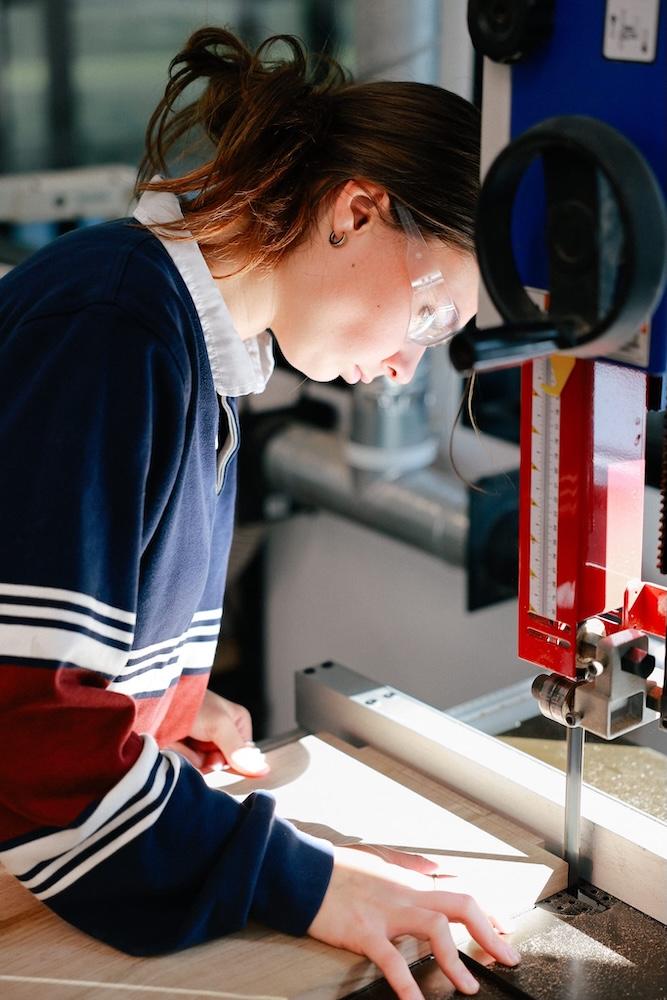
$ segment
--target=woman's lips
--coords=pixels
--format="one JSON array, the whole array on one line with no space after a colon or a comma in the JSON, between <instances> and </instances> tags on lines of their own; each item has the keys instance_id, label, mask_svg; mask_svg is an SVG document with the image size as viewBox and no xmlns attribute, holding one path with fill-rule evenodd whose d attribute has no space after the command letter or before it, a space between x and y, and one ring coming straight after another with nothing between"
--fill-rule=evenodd
<instances>
[{"instance_id":1,"label":"woman's lips","mask_svg":"<svg viewBox=\"0 0 667 1000\"><path fill-rule=\"evenodd\" d=\"M350 377L344 375L343 377L348 384L352 385L356 384L360 381L365 384L368 384L373 381L374 376L369 376L356 364Z\"/></svg>"}]
</instances>

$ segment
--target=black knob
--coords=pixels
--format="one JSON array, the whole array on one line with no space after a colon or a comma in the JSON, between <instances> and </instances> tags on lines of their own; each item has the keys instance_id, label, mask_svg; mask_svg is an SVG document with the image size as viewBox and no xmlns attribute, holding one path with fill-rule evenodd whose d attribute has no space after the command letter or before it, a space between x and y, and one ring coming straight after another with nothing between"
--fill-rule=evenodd
<instances>
[{"instance_id":1,"label":"black knob","mask_svg":"<svg viewBox=\"0 0 667 1000\"><path fill-rule=\"evenodd\" d=\"M553 27L554 0L468 0L468 28L475 50L497 62L512 63L521 60L550 38Z\"/></svg>"}]
</instances>

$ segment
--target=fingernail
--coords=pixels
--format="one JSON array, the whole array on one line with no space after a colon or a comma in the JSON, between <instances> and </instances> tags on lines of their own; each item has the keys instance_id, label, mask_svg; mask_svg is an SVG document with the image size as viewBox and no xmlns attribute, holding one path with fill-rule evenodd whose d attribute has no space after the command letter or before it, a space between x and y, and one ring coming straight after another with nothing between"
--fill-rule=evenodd
<instances>
[{"instance_id":1,"label":"fingernail","mask_svg":"<svg viewBox=\"0 0 667 1000\"><path fill-rule=\"evenodd\" d=\"M506 956L508 960L511 964L517 964L520 960L521 956L514 948L509 945L505 945L504 950Z\"/></svg>"},{"instance_id":2,"label":"fingernail","mask_svg":"<svg viewBox=\"0 0 667 1000\"><path fill-rule=\"evenodd\" d=\"M468 992L473 993L477 993L479 989L479 983L470 972L466 969L465 975L463 979L463 984Z\"/></svg>"},{"instance_id":3,"label":"fingernail","mask_svg":"<svg viewBox=\"0 0 667 1000\"><path fill-rule=\"evenodd\" d=\"M234 765L244 770L255 771L262 770L265 766L265 758L262 752L258 748L246 746L238 749L231 754L231 760Z\"/></svg>"}]
</instances>

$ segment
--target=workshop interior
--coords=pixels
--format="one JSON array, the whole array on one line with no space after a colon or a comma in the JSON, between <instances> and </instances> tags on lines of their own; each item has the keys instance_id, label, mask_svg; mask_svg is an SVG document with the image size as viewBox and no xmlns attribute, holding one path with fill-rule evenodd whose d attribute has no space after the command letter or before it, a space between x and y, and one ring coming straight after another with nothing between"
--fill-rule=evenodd
<instances>
[{"instance_id":1,"label":"workshop interior","mask_svg":"<svg viewBox=\"0 0 667 1000\"><path fill-rule=\"evenodd\" d=\"M132 5L86 0L0 0L0 274L63 232L129 214L145 122L158 98L167 61L190 31L205 21L229 25L251 44L279 31L297 34L314 50L331 52L360 79L411 79L440 85L476 104L482 113L482 184L475 239L481 279L477 316L448 343L427 351L412 383L320 384L302 379L282 358L265 393L240 403L239 495L224 618L210 687L250 708L257 740L307 782L305 758L327 769L331 753L347 754L359 781L375 759L404 792L408 774L474 804L468 812L517 823L533 846L561 864L562 884L545 895L546 879L515 917L522 964L514 970L488 964L463 937L457 945L481 983L479 996L553 1000L667 997L667 697L664 684L667 585L667 3L655 0L147 0ZM312 956L297 949L288 961L296 985L283 996L382 998L393 994L365 963L318 987ZM413 970L426 997L453 995L428 953L413 954ZM324 826L334 822L324 803L317 816L311 775L306 820ZM8 978L0 996L57 995L22 992ZM247 960L246 992L260 984Z\"/></svg>"}]
</instances>

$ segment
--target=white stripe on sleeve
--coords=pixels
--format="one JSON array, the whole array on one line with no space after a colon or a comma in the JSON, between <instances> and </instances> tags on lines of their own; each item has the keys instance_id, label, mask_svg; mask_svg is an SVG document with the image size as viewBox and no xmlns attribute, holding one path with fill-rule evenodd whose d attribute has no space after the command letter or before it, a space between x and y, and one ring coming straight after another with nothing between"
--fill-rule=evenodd
<instances>
[{"instance_id":1,"label":"white stripe on sleeve","mask_svg":"<svg viewBox=\"0 0 667 1000\"><path fill-rule=\"evenodd\" d=\"M67 589L8 583L0 583L0 600L3 595L31 599L35 598L47 601L57 601L66 602L89 608L94 613L116 620L121 623L132 625L136 624L136 614L104 603L89 595Z\"/></svg>"},{"instance_id":2,"label":"white stripe on sleeve","mask_svg":"<svg viewBox=\"0 0 667 1000\"><path fill-rule=\"evenodd\" d=\"M58 881L42 892L36 890L35 895L42 900L47 899L63 891L88 872L152 826L160 816L166 807L176 785L181 765L179 754L166 750L161 753L173 765L170 769L173 774L173 779L168 792L158 806L135 825L88 858ZM158 795L151 796L150 802L156 800ZM167 760L163 763L167 766Z\"/></svg>"},{"instance_id":3,"label":"white stripe on sleeve","mask_svg":"<svg viewBox=\"0 0 667 1000\"><path fill-rule=\"evenodd\" d=\"M100 639L73 631L44 626L1 624L0 629L0 646L6 658L16 657L65 663L88 670L100 673L113 678L124 668L127 658L127 649L113 647Z\"/></svg>"},{"instance_id":4,"label":"white stripe on sleeve","mask_svg":"<svg viewBox=\"0 0 667 1000\"><path fill-rule=\"evenodd\" d=\"M144 743L141 753L130 770L122 778L104 797L91 815L81 825L65 829L37 838L0 853L0 860L10 872L18 876L29 871L36 865L72 850L99 830L123 805L143 788L157 759L159 752L157 743L152 736L145 734L142 738Z\"/></svg>"}]
</instances>

